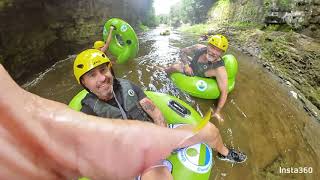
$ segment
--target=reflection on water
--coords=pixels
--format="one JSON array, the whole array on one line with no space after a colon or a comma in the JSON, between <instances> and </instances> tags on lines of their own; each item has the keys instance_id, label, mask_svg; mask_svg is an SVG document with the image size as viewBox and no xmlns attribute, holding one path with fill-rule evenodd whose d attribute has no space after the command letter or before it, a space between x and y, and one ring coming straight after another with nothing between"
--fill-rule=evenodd
<instances>
[{"instance_id":1,"label":"reflection on water","mask_svg":"<svg viewBox=\"0 0 320 180\"><path fill-rule=\"evenodd\" d=\"M235 90L228 96L228 100L223 110L224 123L220 124L215 120L211 120L219 128L226 145L238 148L247 153L249 159L244 163L235 165L215 159L215 165L212 170L211 179L315 179L319 176L320 144L319 140L320 134L320 125L308 116L300 105L289 95L289 91L259 65L256 64L253 58L232 49L228 52L235 55L239 62L239 72L237 78ZM116 76L131 80L144 89L163 92L176 96L192 105L199 113L206 112L217 101L209 100L204 100L192 97L182 92L176 88L163 72L159 70L156 66L165 66L178 60L178 53L180 48L197 43L197 38L191 35L182 35L174 31L168 36L160 36L161 29L156 29L149 32L139 34L140 40L140 51L138 57L124 65L114 65ZM72 71L74 55L54 65L34 81L23 86L29 91L47 98L66 103L80 90L81 86L77 85ZM313 174L279 174L279 168L286 168L313 167Z\"/></svg>"}]
</instances>

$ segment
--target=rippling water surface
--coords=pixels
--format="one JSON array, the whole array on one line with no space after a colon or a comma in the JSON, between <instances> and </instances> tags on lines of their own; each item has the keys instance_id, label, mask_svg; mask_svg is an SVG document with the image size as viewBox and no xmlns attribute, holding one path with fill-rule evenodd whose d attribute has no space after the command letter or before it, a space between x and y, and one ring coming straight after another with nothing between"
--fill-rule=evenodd
<instances>
[{"instance_id":1,"label":"rippling water surface","mask_svg":"<svg viewBox=\"0 0 320 180\"><path fill-rule=\"evenodd\" d=\"M239 62L239 70L235 89L229 96L223 111L224 123L220 124L215 120L211 120L220 130L225 144L242 150L248 154L248 160L242 164L231 164L217 159L214 154L215 165L212 170L211 179L318 179L319 175L320 138L320 125L308 116L300 105L291 96L288 89L278 82L275 77L263 69L254 59L231 48L228 52L234 54ZM170 36L160 36L161 29L155 29L148 32L139 34L140 44L140 49L138 57L127 64L114 66L117 77L129 79L144 89L163 92L176 96L192 105L199 113L204 114L217 101L209 100L204 100L192 97L182 92L174 86L164 73L158 70L155 66L165 66L178 60L179 49L197 43L197 37L172 31ZM68 103L71 99L81 88L74 79L72 69L74 54L50 68L36 79L24 85L27 90L41 96L61 102ZM288 168L311 167L313 171L311 174L279 174L280 168Z\"/></svg>"}]
</instances>

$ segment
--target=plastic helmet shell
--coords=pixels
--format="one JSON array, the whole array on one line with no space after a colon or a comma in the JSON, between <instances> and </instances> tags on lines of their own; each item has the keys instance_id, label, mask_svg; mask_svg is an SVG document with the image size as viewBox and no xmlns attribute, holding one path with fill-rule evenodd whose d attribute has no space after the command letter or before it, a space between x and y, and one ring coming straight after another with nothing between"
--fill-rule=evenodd
<instances>
[{"instance_id":1,"label":"plastic helmet shell","mask_svg":"<svg viewBox=\"0 0 320 180\"><path fill-rule=\"evenodd\" d=\"M98 66L105 63L109 63L109 67L111 65L110 60L104 53L98 50L94 49L88 49L84 51L83 51L79 54L77 56L74 62L73 71L74 69L74 75L78 83L80 84L80 79L84 74Z\"/></svg>"},{"instance_id":2,"label":"plastic helmet shell","mask_svg":"<svg viewBox=\"0 0 320 180\"><path fill-rule=\"evenodd\" d=\"M106 44L102 41L95 41L93 48L95 49L99 49L98 50L104 46Z\"/></svg>"},{"instance_id":3,"label":"plastic helmet shell","mask_svg":"<svg viewBox=\"0 0 320 180\"><path fill-rule=\"evenodd\" d=\"M209 36L208 44L210 44L224 51L225 52L228 48L228 41L226 37L222 35L217 34L219 35L214 35L210 37Z\"/></svg>"}]
</instances>

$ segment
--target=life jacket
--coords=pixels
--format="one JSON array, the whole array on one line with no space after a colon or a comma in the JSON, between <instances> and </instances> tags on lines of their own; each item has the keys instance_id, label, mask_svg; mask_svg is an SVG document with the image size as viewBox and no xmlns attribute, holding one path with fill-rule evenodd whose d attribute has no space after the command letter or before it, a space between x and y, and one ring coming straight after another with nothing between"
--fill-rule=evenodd
<instances>
[{"instance_id":1,"label":"life jacket","mask_svg":"<svg viewBox=\"0 0 320 180\"><path fill-rule=\"evenodd\" d=\"M122 79L116 79L118 80L120 85L118 89L116 89L122 92L118 93L114 93L118 96L122 96L123 102L123 106L125 107L122 107L126 114L129 120L130 119L145 121L148 121L153 122L152 120L145 111L144 111L139 103L137 94L134 92L132 87L129 81ZM101 117L110 118L123 119L122 114L119 107L117 107L113 106L102 100L98 99L98 97L92 93L90 91L82 101L82 104L84 104L90 107L97 116ZM118 99L121 97L115 97Z\"/></svg>"},{"instance_id":2,"label":"life jacket","mask_svg":"<svg viewBox=\"0 0 320 180\"><path fill-rule=\"evenodd\" d=\"M213 62L202 63L204 62L198 62L199 59L201 55L206 54L207 50L207 48L205 47L196 51L194 56L191 62L190 67L192 68L194 76L206 77L205 74L206 71L208 70L217 68L225 65L223 60L220 57L220 60L212 63Z\"/></svg>"}]
</instances>

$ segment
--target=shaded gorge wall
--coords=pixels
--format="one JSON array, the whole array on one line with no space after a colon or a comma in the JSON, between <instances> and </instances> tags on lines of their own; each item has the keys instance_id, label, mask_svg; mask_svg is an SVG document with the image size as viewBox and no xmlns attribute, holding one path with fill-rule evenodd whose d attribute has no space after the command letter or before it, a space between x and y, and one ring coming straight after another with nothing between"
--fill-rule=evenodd
<instances>
[{"instance_id":1,"label":"shaded gorge wall","mask_svg":"<svg viewBox=\"0 0 320 180\"><path fill-rule=\"evenodd\" d=\"M93 42L102 38L102 28L106 20L113 17L120 17L134 26L144 21L152 6L152 0L136 0L134 1L126 0L37 0L0 0L0 61L14 78L20 83L25 81L29 76L42 71L56 62L67 57L67 55L78 53L81 50L92 46Z\"/></svg>"}]
</instances>

